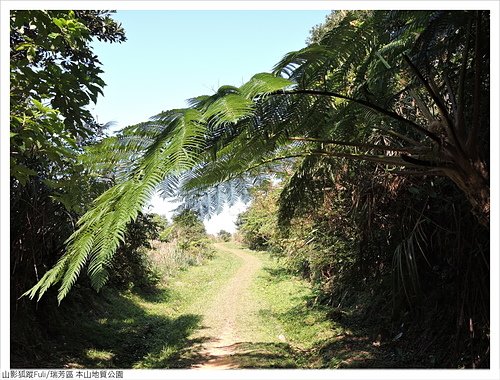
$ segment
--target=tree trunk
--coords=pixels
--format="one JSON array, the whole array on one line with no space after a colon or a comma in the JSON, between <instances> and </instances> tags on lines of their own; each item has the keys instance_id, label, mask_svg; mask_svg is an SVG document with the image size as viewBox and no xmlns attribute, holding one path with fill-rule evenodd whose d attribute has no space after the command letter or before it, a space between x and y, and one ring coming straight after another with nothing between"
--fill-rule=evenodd
<instances>
[{"instance_id":1,"label":"tree trunk","mask_svg":"<svg viewBox=\"0 0 500 380\"><path fill-rule=\"evenodd\" d=\"M490 228L490 198L489 177L486 165L482 160L475 160L461 161L459 167L449 170L445 170L445 174L462 190L472 207L472 211L481 225L488 229Z\"/></svg>"}]
</instances>

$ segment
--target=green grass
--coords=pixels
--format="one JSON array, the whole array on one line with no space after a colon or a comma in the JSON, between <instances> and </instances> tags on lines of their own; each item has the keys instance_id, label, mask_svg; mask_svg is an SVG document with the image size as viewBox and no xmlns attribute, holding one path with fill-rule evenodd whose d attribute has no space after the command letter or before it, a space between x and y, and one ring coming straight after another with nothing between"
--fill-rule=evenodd
<instances>
[{"instance_id":1,"label":"green grass","mask_svg":"<svg viewBox=\"0 0 500 380\"><path fill-rule=\"evenodd\" d=\"M257 257L263 262L263 266L251 287L252 298L251 302L259 302L260 310L257 323L261 326L261 337L260 342L246 343L238 347L239 353L234 356L242 368L311 368L316 367L320 364L314 357L315 348L333 339L344 332L343 328L334 324L328 319L326 309L318 306L310 307L310 301L313 296L311 288L307 282L288 273L283 269L278 260L272 257L266 252L258 252L245 249L247 253ZM236 249L241 247L230 242L225 246Z\"/></svg>"},{"instance_id":2,"label":"green grass","mask_svg":"<svg viewBox=\"0 0 500 380\"><path fill-rule=\"evenodd\" d=\"M203 360L201 350L205 337L198 333L203 327L203 315L229 279L236 274L242 260L222 250L201 265L190 267L169 278L163 286L153 293L118 292L107 288L99 296L87 289L81 288L69 297L67 304L60 307L59 314L54 320L52 335L44 340L31 342L30 350L37 353L29 365L17 365L17 367L56 368L186 368ZM371 355L364 349L371 344L352 336L348 330L333 323L327 317L327 310L318 306L311 307L312 290L306 282L283 271L278 261L266 253L246 250L247 253L261 259L262 266L251 283L247 298L240 301L257 305L252 311L237 319L236 330L241 333L241 341L234 346L235 354L231 357L243 368L329 368L356 366L356 360L364 363ZM242 247L228 243L226 247L237 249Z\"/></svg>"},{"instance_id":3,"label":"green grass","mask_svg":"<svg viewBox=\"0 0 500 380\"><path fill-rule=\"evenodd\" d=\"M207 260L203 265L192 267L178 273L170 282L153 293L120 293L105 288L99 296L87 290L76 292L68 303L60 307L60 315L54 323L55 334L42 342L33 342L33 348L42 346L33 361L19 367L52 368L183 368L200 359L197 350L201 343L200 339L191 338L192 334L202 326L201 312L203 308L225 283L225 279L233 275L239 265L239 259L224 253L217 253L211 260Z\"/></svg>"}]
</instances>

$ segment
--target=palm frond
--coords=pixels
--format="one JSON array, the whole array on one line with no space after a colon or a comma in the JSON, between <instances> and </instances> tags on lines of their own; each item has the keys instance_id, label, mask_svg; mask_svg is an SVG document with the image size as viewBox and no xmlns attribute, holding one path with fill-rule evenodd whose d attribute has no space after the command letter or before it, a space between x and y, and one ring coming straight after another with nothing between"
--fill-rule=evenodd
<instances>
[{"instance_id":1,"label":"palm frond","mask_svg":"<svg viewBox=\"0 0 500 380\"><path fill-rule=\"evenodd\" d=\"M424 226L427 220L421 217L416 223L412 230L396 248L393 257L393 271L395 278L395 284L396 290L402 289L408 301L411 302L412 296L418 294L421 290L418 267L419 256L421 255L424 260L429 263L425 254L425 250L427 243L427 238L424 230Z\"/></svg>"}]
</instances>

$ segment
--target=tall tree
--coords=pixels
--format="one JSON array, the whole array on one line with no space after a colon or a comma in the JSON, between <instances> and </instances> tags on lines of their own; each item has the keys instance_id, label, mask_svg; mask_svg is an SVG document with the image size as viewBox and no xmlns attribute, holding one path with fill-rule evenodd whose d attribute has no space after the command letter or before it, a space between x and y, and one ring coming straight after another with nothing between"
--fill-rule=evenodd
<instances>
[{"instance_id":1,"label":"tall tree","mask_svg":"<svg viewBox=\"0 0 500 380\"><path fill-rule=\"evenodd\" d=\"M111 185L109 179L100 178L83 164L80 158L85 146L95 142L101 137L104 126L98 124L92 117L87 107L91 102L95 102L105 84L101 77L101 65L90 44L93 39L111 42L125 41L124 30L111 17L111 11L29 11L17 10L10 13L10 87L11 205L11 272L12 276L11 299L14 303L26 289L54 264L64 251L64 241L69 237L76 222L94 198Z\"/></svg>"},{"instance_id":2,"label":"tall tree","mask_svg":"<svg viewBox=\"0 0 500 380\"><path fill-rule=\"evenodd\" d=\"M290 53L276 66L275 73L292 80L294 87L258 97L256 107L252 110L254 121L248 143L235 144L231 141L232 151L210 164L212 172L204 167L205 174L194 179L194 187L205 179L209 182L224 179L221 169L232 154L234 166L226 165L228 177L237 164L240 171L263 163L296 156L343 157L368 161L402 168L399 174L447 176L463 191L480 223L489 226L489 183L488 156L489 114L488 110L489 88L489 47L488 16L486 12L423 11L415 12L356 11L341 14L336 20L338 25L325 34L319 42L299 51ZM475 89L467 93L466 88Z\"/></svg>"}]
</instances>

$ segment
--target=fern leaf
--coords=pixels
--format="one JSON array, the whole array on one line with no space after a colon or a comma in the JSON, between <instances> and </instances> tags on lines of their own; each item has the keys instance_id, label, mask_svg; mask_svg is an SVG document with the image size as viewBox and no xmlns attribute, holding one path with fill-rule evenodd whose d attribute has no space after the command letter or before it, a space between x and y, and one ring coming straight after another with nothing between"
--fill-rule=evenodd
<instances>
[{"instance_id":1,"label":"fern leaf","mask_svg":"<svg viewBox=\"0 0 500 380\"><path fill-rule=\"evenodd\" d=\"M165 125L156 139L143 154L133 169L129 171L127 180L109 189L95 200L93 206L79 221L78 228L67 241L67 250L55 267L45 274L39 282L25 294L31 298L38 294L39 300L50 286L60 282L58 297L59 303L66 296L76 281L84 265L88 262L88 273L92 284L98 291L108 279L108 268L112 257L123 238L126 226L131 220L135 219L154 191L156 187L166 175L190 169L196 163L203 148L205 128L202 122L203 118L199 111L189 109L171 111L157 116L152 122Z\"/></svg>"},{"instance_id":2,"label":"fern leaf","mask_svg":"<svg viewBox=\"0 0 500 380\"><path fill-rule=\"evenodd\" d=\"M248 99L253 99L258 96L260 97L264 97L269 94L277 91L291 88L294 84L294 82L284 78L276 76L272 74L268 73L260 73L255 75L246 83L239 88L240 92L244 96Z\"/></svg>"}]
</instances>

